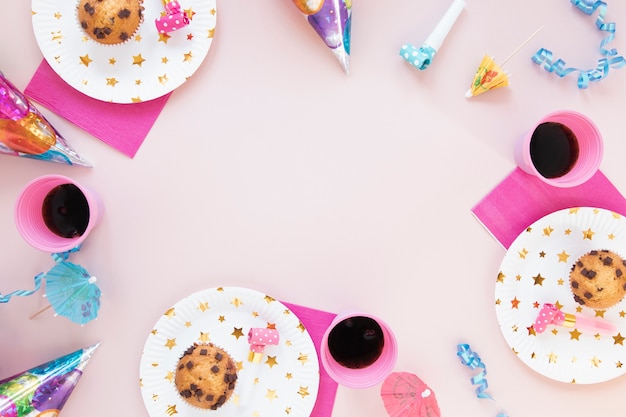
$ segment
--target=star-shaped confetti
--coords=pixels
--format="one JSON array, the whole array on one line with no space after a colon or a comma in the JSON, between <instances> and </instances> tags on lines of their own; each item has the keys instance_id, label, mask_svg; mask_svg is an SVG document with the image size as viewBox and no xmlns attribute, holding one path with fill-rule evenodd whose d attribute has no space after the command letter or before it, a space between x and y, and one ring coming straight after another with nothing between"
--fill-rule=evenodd
<instances>
[{"instance_id":1,"label":"star-shaped confetti","mask_svg":"<svg viewBox=\"0 0 626 417\"><path fill-rule=\"evenodd\" d=\"M89 67L89 64L94 61L88 56L90 55L87 54L83 56L81 56L79 57L81 62L85 67Z\"/></svg>"},{"instance_id":2,"label":"star-shaped confetti","mask_svg":"<svg viewBox=\"0 0 626 417\"><path fill-rule=\"evenodd\" d=\"M231 334L233 336L237 339L240 337L244 336L244 334L242 330L242 328L236 328L236 326Z\"/></svg>"}]
</instances>

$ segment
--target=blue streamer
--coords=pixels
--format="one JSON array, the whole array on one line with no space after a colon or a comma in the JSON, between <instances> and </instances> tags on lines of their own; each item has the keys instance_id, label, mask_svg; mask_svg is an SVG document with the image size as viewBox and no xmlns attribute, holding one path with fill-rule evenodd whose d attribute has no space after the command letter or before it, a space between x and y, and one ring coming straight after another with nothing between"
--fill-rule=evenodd
<instances>
[{"instance_id":1,"label":"blue streamer","mask_svg":"<svg viewBox=\"0 0 626 417\"><path fill-rule=\"evenodd\" d=\"M477 385L475 391L478 398L488 399L494 402L501 411L499 411L496 417L508 417L508 415L503 411L501 407L490 394L486 392L488 385L486 377L487 372L485 364L482 361L477 353L473 352L468 344L459 344L457 347L457 355L463 364L473 370L477 369L481 369L480 374L473 376L470 380L473 385Z\"/></svg>"},{"instance_id":2,"label":"blue streamer","mask_svg":"<svg viewBox=\"0 0 626 417\"><path fill-rule=\"evenodd\" d=\"M40 273L34 277L35 287L33 290L18 290L4 295L0 294L0 303L6 303L14 296L27 296L31 295L39 290L41 286L42 279L45 275L44 273Z\"/></svg>"},{"instance_id":3,"label":"blue streamer","mask_svg":"<svg viewBox=\"0 0 626 417\"><path fill-rule=\"evenodd\" d=\"M570 2L585 14L591 15L598 9L598 15L596 19L596 28L609 34L600 41L600 54L604 56L599 59L595 69L584 70L572 67L566 68L566 63L561 58L554 61L552 52L548 49L542 48L536 52L532 59L535 64L542 65L545 70L555 74L562 78L573 72L579 72L577 83L579 89L586 89L590 82L594 82L599 81L607 77L610 68L620 68L626 65L626 59L622 56L617 56L618 52L615 48L609 49L604 47L615 38L615 23L605 23L605 17L607 9L607 4L603 1L577 0L570 0Z\"/></svg>"},{"instance_id":4,"label":"blue streamer","mask_svg":"<svg viewBox=\"0 0 626 417\"><path fill-rule=\"evenodd\" d=\"M35 287L33 290L17 290L7 294L3 295L0 292L0 303L8 303L13 296L29 296L33 294L38 291L41 287L42 280L46 277L46 273L40 273L34 277ZM59 263L67 260L71 254L79 251L81 246L80 244L75 247L67 251L58 253L51 253L51 256L56 263Z\"/></svg>"}]
</instances>

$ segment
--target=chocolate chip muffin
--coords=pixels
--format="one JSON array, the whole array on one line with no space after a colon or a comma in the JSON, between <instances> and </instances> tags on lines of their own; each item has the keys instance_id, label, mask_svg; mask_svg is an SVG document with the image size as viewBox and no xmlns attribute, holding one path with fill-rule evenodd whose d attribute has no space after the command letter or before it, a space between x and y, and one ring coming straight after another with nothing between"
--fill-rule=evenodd
<instances>
[{"instance_id":1,"label":"chocolate chip muffin","mask_svg":"<svg viewBox=\"0 0 626 417\"><path fill-rule=\"evenodd\" d=\"M234 390L237 378L237 368L231 356L223 349L211 343L206 344L195 344L187 349L179 360L175 375L175 385L182 398L191 405L199 408L216 410L228 401Z\"/></svg>"},{"instance_id":2,"label":"chocolate chip muffin","mask_svg":"<svg viewBox=\"0 0 626 417\"><path fill-rule=\"evenodd\" d=\"M79 0L77 13L80 25L88 36L99 43L111 45L125 42L133 36L143 21L143 0Z\"/></svg>"},{"instance_id":3,"label":"chocolate chip muffin","mask_svg":"<svg viewBox=\"0 0 626 417\"><path fill-rule=\"evenodd\" d=\"M611 307L621 301L626 293L626 262L617 254L608 250L592 250L578 259L572 267L569 275L571 288L575 301L584 306L596 309L603 309Z\"/></svg>"}]
</instances>

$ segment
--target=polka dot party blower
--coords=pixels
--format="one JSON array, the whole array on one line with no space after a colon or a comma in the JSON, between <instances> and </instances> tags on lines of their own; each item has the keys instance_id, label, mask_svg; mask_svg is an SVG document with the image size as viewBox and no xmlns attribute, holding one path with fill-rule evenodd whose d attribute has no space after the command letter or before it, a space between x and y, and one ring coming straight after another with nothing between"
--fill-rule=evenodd
<instances>
[{"instance_id":1,"label":"polka dot party blower","mask_svg":"<svg viewBox=\"0 0 626 417\"><path fill-rule=\"evenodd\" d=\"M261 362L262 355L267 345L278 345L279 341L279 334L276 329L266 328L251 328L248 334L248 342L250 345L250 349L248 359L250 362L257 363Z\"/></svg>"},{"instance_id":2,"label":"polka dot party blower","mask_svg":"<svg viewBox=\"0 0 626 417\"><path fill-rule=\"evenodd\" d=\"M416 68L420 70L424 70L428 68L458 17L465 6L465 0L455 0L448 9L445 14L423 44L418 48L409 44L402 45L400 52L401 57Z\"/></svg>"},{"instance_id":3,"label":"polka dot party blower","mask_svg":"<svg viewBox=\"0 0 626 417\"><path fill-rule=\"evenodd\" d=\"M163 34L178 30L189 25L190 20L186 12L182 10L179 2L175 0L163 0L165 12L155 19L155 24L158 32Z\"/></svg>"},{"instance_id":4,"label":"polka dot party blower","mask_svg":"<svg viewBox=\"0 0 626 417\"><path fill-rule=\"evenodd\" d=\"M0 154L5 154L67 164L91 167L90 163L81 157L76 152L46 119L18 89L4 77L0 71Z\"/></svg>"},{"instance_id":5,"label":"polka dot party blower","mask_svg":"<svg viewBox=\"0 0 626 417\"><path fill-rule=\"evenodd\" d=\"M615 333L617 330L616 326L611 323L601 320L586 317L581 315L577 315L563 312L553 304L545 303L540 310L533 326L537 333L543 333L549 325L563 326L572 328L576 327L582 329L607 333Z\"/></svg>"}]
</instances>

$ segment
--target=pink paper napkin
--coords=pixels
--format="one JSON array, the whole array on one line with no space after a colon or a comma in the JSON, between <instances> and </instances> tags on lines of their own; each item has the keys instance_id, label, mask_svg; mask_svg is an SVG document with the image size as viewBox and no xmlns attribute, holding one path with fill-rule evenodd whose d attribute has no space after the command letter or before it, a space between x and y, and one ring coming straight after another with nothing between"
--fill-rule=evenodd
<instances>
[{"instance_id":1,"label":"pink paper napkin","mask_svg":"<svg viewBox=\"0 0 626 417\"><path fill-rule=\"evenodd\" d=\"M331 416L338 385L335 381L331 379L322 365L321 359L319 355L322 338L325 332L329 327L336 314L284 302L283 302L300 320L304 324L312 339L316 349L320 366L320 382L317 399L310 417L329 417Z\"/></svg>"},{"instance_id":2,"label":"pink paper napkin","mask_svg":"<svg viewBox=\"0 0 626 417\"><path fill-rule=\"evenodd\" d=\"M134 157L166 103L171 93L156 99L140 103L122 104L106 102L94 99L76 90L60 78L44 59L39 66L24 92L29 97L55 113L73 123L97 138L130 157Z\"/></svg>"},{"instance_id":3,"label":"pink paper napkin","mask_svg":"<svg viewBox=\"0 0 626 417\"><path fill-rule=\"evenodd\" d=\"M592 207L606 209L626 216L626 200L600 170L587 182L579 186L568 188L561 188L548 185L537 178L525 172L518 167L499 184L475 206L471 210L474 215L493 236L507 249L517 236L533 223L546 215L558 210L573 207Z\"/></svg>"}]
</instances>

